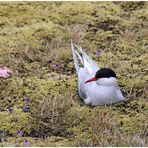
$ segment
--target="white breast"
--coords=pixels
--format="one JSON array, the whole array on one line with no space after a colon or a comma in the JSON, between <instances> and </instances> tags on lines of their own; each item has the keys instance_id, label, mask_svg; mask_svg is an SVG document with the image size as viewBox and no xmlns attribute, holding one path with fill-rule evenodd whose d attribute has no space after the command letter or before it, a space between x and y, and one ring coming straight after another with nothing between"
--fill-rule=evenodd
<instances>
[{"instance_id":1,"label":"white breast","mask_svg":"<svg viewBox=\"0 0 148 148\"><path fill-rule=\"evenodd\" d=\"M120 90L118 86L115 78L109 78L111 79L106 78L101 79L96 82L84 83L85 81L94 76L94 74L88 75L87 76L86 70L83 71L86 71L81 73L81 79L83 74L83 79L84 80L79 81L79 93L81 97L87 105L88 104L89 104L93 106L108 104L117 103L115 102L123 101L124 99ZM85 76L84 74L85 72L86 74Z\"/></svg>"}]
</instances>

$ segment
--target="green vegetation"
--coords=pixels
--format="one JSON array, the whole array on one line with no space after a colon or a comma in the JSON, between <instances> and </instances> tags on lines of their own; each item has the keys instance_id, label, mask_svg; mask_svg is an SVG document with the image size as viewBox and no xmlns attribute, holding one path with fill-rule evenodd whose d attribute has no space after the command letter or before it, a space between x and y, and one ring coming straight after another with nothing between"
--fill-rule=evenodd
<instances>
[{"instance_id":1,"label":"green vegetation","mask_svg":"<svg viewBox=\"0 0 148 148\"><path fill-rule=\"evenodd\" d=\"M148 111L147 90L146 81L148 80L147 71L147 64L148 62L146 50L148 46L148 30L147 26L148 6L148 2L0 2L0 68L7 67L11 70L10 76L6 78L0 77L0 146L24 146L24 136L28 140L31 146L148 146ZM126 97L126 101L110 106L100 106L93 108L84 104L79 97L77 93L77 78L71 53L70 44L71 39L77 44L82 46L85 50L96 62L101 67L111 67L117 74L119 83ZM101 52L100 59L95 55L98 48ZM26 112L22 110L24 106L28 106L30 111ZM29 103L24 101L24 98L29 98ZM22 131L22 136L18 135L17 131ZM12 112L8 111L12 108Z\"/></svg>"}]
</instances>

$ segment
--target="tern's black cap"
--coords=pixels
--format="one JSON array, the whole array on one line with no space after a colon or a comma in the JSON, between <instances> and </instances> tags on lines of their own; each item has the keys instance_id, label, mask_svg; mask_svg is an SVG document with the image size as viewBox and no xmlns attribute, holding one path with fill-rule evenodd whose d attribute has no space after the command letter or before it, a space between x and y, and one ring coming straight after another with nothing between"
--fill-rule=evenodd
<instances>
[{"instance_id":1,"label":"tern's black cap","mask_svg":"<svg viewBox=\"0 0 148 148\"><path fill-rule=\"evenodd\" d=\"M106 78L115 77L116 79L116 75L114 71L108 68L103 68L99 69L96 73L95 78L98 78L96 79L101 78Z\"/></svg>"}]
</instances>

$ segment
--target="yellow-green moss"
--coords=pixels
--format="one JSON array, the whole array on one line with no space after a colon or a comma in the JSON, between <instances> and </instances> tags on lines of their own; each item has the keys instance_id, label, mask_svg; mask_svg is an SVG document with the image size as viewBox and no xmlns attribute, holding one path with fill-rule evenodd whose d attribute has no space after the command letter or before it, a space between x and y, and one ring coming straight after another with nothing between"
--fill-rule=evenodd
<instances>
[{"instance_id":1,"label":"yellow-green moss","mask_svg":"<svg viewBox=\"0 0 148 148\"><path fill-rule=\"evenodd\" d=\"M0 2L0 9L0 67L7 66L12 72L8 79L0 78L0 134L1 146L24 146L24 137L17 137L17 130L21 130L26 134L31 146L147 146L147 113L148 109L147 96L147 52L147 32L146 19L148 7L148 2L33 2ZM80 99L77 92L77 78L71 53L70 44L71 39L77 44L83 47L88 54L101 67L111 67L117 74L119 84L125 95L126 101L112 106L101 106L93 108L85 105ZM25 113L21 110L25 106L30 106L30 112ZM23 101L24 98L30 98L31 105ZM95 53L99 49L102 55L98 58ZM7 109L11 107L13 110L11 114ZM55 67L56 64L60 67Z\"/></svg>"},{"instance_id":2,"label":"yellow-green moss","mask_svg":"<svg viewBox=\"0 0 148 148\"><path fill-rule=\"evenodd\" d=\"M30 113L23 113L21 109L18 109L14 107L13 110L13 112L11 113L7 111L4 112L0 112L1 121L0 122L1 126L0 130L4 132L5 133L9 133L7 134L12 135L16 137L18 136L17 133L18 131L22 131L22 133L25 132L26 134L30 134L32 129L36 127L35 124L35 120L32 118Z\"/></svg>"}]
</instances>

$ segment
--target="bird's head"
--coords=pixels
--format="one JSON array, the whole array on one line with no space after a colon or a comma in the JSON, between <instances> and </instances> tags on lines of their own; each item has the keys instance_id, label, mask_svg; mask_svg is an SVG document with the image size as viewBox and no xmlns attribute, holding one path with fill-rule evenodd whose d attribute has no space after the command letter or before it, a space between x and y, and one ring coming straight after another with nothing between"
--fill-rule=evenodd
<instances>
[{"instance_id":1,"label":"bird's head","mask_svg":"<svg viewBox=\"0 0 148 148\"><path fill-rule=\"evenodd\" d=\"M116 77L117 79L115 72L112 70L108 68L103 68L99 69L96 73L94 77L86 81L85 83L89 83L95 81L98 85L109 86L115 85L113 86L117 85L117 81Z\"/></svg>"}]
</instances>

